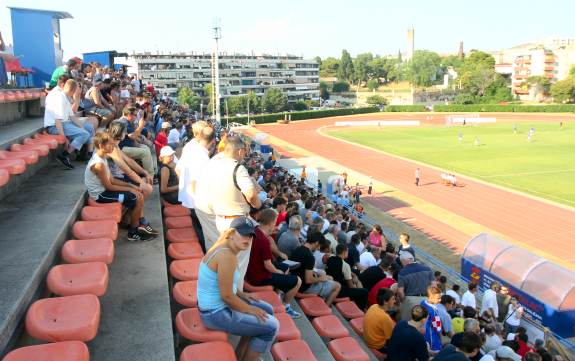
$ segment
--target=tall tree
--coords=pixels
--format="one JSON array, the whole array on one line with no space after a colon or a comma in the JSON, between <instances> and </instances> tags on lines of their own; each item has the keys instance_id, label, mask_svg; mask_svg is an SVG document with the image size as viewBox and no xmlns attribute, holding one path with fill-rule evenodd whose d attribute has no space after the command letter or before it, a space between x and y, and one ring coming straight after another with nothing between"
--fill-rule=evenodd
<instances>
[{"instance_id":1,"label":"tall tree","mask_svg":"<svg viewBox=\"0 0 575 361\"><path fill-rule=\"evenodd\" d=\"M329 58L324 59L321 64L320 67L320 77L334 77L338 76L338 72L340 67L340 60L332 57L327 57Z\"/></svg>"},{"instance_id":2,"label":"tall tree","mask_svg":"<svg viewBox=\"0 0 575 361\"><path fill-rule=\"evenodd\" d=\"M326 82L320 81L320 86L319 84L320 92L320 97L324 100L330 99L329 98L328 84Z\"/></svg>"},{"instance_id":3,"label":"tall tree","mask_svg":"<svg viewBox=\"0 0 575 361\"><path fill-rule=\"evenodd\" d=\"M575 77L570 76L565 79L557 82L551 85L550 90L551 95L554 101L562 103L568 102L572 102L575 98Z\"/></svg>"},{"instance_id":4,"label":"tall tree","mask_svg":"<svg viewBox=\"0 0 575 361\"><path fill-rule=\"evenodd\" d=\"M287 98L279 89L275 88L268 88L265 92L262 98L262 108L267 112L279 112L285 110L287 106Z\"/></svg>"},{"instance_id":5,"label":"tall tree","mask_svg":"<svg viewBox=\"0 0 575 361\"><path fill-rule=\"evenodd\" d=\"M484 52L472 50L471 54L467 57L465 59L459 73L461 85L464 91L473 95L482 96L484 95L485 91L497 78L494 67L495 63L495 59L491 55Z\"/></svg>"},{"instance_id":6,"label":"tall tree","mask_svg":"<svg viewBox=\"0 0 575 361\"><path fill-rule=\"evenodd\" d=\"M437 53L425 50L417 50L408 64L407 75L412 84L419 86L429 86L436 81L440 67L441 59Z\"/></svg>"},{"instance_id":7,"label":"tall tree","mask_svg":"<svg viewBox=\"0 0 575 361\"><path fill-rule=\"evenodd\" d=\"M201 99L188 87L183 87L178 90L177 100L179 104L186 105L188 106L190 110L194 110L195 111L199 110L200 103Z\"/></svg>"},{"instance_id":8,"label":"tall tree","mask_svg":"<svg viewBox=\"0 0 575 361\"><path fill-rule=\"evenodd\" d=\"M373 59L373 55L370 53L365 53L363 54L358 54L353 61L354 73L354 81L362 82L366 82L369 80L371 71L369 64Z\"/></svg>"},{"instance_id":9,"label":"tall tree","mask_svg":"<svg viewBox=\"0 0 575 361\"><path fill-rule=\"evenodd\" d=\"M348 51L343 48L342 53L340 60L340 65L338 71L338 76L339 80L352 81L354 74L354 69L352 59Z\"/></svg>"}]
</instances>

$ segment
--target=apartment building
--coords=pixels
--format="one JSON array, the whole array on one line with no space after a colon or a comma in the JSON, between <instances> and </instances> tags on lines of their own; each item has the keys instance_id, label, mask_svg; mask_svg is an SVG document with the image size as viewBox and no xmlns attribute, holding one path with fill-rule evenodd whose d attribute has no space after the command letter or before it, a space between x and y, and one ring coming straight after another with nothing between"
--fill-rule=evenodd
<instances>
[{"instance_id":1,"label":"apartment building","mask_svg":"<svg viewBox=\"0 0 575 361\"><path fill-rule=\"evenodd\" d=\"M304 59L300 57L288 55L284 56L262 55L233 55L221 54L219 58L220 92L222 98L243 95L252 92L259 96L263 95L264 91L269 88L278 88L287 96L289 102L295 102L299 100L319 100L319 64L313 59ZM202 95L204 85L212 81L212 54L163 54L141 53L130 56L137 65L137 72L142 78L145 83L151 82L158 91L175 97L178 89L185 86L189 87L198 93Z\"/></svg>"}]
</instances>

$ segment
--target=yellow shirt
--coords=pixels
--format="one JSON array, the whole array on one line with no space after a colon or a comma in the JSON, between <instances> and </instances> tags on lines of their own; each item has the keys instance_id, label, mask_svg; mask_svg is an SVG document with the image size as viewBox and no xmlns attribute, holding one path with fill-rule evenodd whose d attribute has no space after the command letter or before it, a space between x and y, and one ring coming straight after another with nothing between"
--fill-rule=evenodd
<instances>
[{"instance_id":1,"label":"yellow shirt","mask_svg":"<svg viewBox=\"0 0 575 361\"><path fill-rule=\"evenodd\" d=\"M387 313L379 305L375 304L369 308L364 317L364 330L363 337L368 347L374 349L381 349L386 343L391 336L395 323Z\"/></svg>"},{"instance_id":2,"label":"yellow shirt","mask_svg":"<svg viewBox=\"0 0 575 361\"><path fill-rule=\"evenodd\" d=\"M454 333L459 333L464 331L464 318L460 317L456 317L452 319L452 329Z\"/></svg>"},{"instance_id":3,"label":"yellow shirt","mask_svg":"<svg viewBox=\"0 0 575 361\"><path fill-rule=\"evenodd\" d=\"M225 147L226 143L224 139L221 139L219 143L217 149L218 153L223 151Z\"/></svg>"}]
</instances>

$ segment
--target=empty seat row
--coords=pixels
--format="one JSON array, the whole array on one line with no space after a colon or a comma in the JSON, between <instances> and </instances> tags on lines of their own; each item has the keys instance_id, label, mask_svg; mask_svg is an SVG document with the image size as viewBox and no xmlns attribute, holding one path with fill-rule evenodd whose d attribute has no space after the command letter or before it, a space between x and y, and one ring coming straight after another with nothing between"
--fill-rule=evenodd
<instances>
[{"instance_id":1,"label":"empty seat row","mask_svg":"<svg viewBox=\"0 0 575 361\"><path fill-rule=\"evenodd\" d=\"M0 103L5 103L10 102L30 100L38 99L45 96L44 90L40 89L21 89L19 90L4 90L0 91Z\"/></svg>"},{"instance_id":2,"label":"empty seat row","mask_svg":"<svg viewBox=\"0 0 575 361\"><path fill-rule=\"evenodd\" d=\"M28 310L25 319L25 331L35 339L51 343L20 348L12 351L5 357L4 361L40 360L47 361L89 361L89 351L84 342L92 341L97 335L101 313L99 297L103 296L107 290L109 279L108 265L114 260L114 241L118 235L117 223L121 217L121 204L112 207L102 208L85 205L80 214L81 219L73 224L71 232L74 239L65 242L61 251L61 259L67 263L56 265L49 270L46 284L48 289L55 297L41 299L34 302Z\"/></svg>"}]
</instances>

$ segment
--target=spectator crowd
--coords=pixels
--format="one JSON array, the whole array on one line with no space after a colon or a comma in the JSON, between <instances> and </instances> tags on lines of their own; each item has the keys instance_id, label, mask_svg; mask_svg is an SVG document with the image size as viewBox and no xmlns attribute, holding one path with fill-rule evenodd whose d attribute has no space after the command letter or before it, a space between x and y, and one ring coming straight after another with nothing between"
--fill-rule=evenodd
<instances>
[{"instance_id":1,"label":"spectator crowd","mask_svg":"<svg viewBox=\"0 0 575 361\"><path fill-rule=\"evenodd\" d=\"M202 321L207 327L242 336L236 351L239 360L255 360L269 350L278 332L279 325L270 305L251 296L247 290L252 286L272 286L281 296L287 314L294 318L302 317L291 305L299 293L319 295L329 307L337 297L349 297L364 312L364 340L368 347L386 355L389 361L417 360L548 361L553 359L540 340L530 340L520 322L524 313L522 305L495 281L479 301L476 284L470 282L464 294L457 283L447 289L447 279L420 261L407 233L403 233L395 243L387 239L381 226L364 224L360 185L349 186L346 172L329 197L322 194L322 184L311 186L276 163L275 155L263 156L249 140L157 94L151 84L145 85L136 77L75 58L54 71L47 98L44 122L47 132L66 137L65 149L57 158L67 168L75 168L74 162L86 162L85 183L91 198L100 203L120 202L127 211L123 219L130 241L148 241L158 234L144 216L144 203L158 183L162 202L189 207L205 256L200 265L198 280L198 304ZM370 180L368 196L373 192Z\"/></svg>"}]
</instances>

